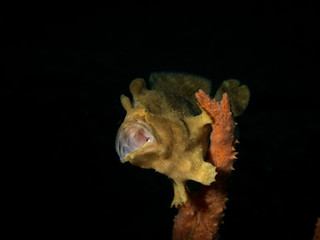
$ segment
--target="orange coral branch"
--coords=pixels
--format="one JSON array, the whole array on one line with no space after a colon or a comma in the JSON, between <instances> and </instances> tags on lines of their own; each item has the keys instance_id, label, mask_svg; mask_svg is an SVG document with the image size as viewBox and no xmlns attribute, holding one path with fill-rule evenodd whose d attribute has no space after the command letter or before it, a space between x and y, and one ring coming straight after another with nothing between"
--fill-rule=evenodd
<instances>
[{"instance_id":1,"label":"orange coral branch","mask_svg":"<svg viewBox=\"0 0 320 240\"><path fill-rule=\"evenodd\" d=\"M213 121L212 126L212 132L210 136L210 146L208 151L206 160L216 166L218 174L214 183L209 186L202 186L200 192L195 194L191 195L185 205L181 206L177 215L174 220L173 237L174 240L190 239L195 240L209 240L218 238L218 229L222 219L226 201L225 182L231 170L233 170L233 164L236 153L234 147L235 142L234 133L234 129L236 124L233 119L227 94L224 94L221 102L217 102L215 99L211 100L209 96L203 91L199 90L196 97L201 107L209 114Z\"/></svg>"},{"instance_id":2,"label":"orange coral branch","mask_svg":"<svg viewBox=\"0 0 320 240\"><path fill-rule=\"evenodd\" d=\"M317 221L314 235L313 240L320 240L320 218L318 218Z\"/></svg>"}]
</instances>

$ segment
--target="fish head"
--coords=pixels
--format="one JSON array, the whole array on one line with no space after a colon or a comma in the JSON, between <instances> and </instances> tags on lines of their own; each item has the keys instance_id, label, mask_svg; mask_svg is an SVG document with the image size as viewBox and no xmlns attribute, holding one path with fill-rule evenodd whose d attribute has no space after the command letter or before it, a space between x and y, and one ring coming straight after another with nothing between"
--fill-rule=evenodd
<instances>
[{"instance_id":1,"label":"fish head","mask_svg":"<svg viewBox=\"0 0 320 240\"><path fill-rule=\"evenodd\" d=\"M121 97L121 102L127 114L117 133L115 146L121 162L129 162L134 165L143 168L151 168L167 176L172 179L174 188L175 196L173 205L177 206L187 201L186 184L187 180L193 180L201 183L205 185L209 185L215 180L215 167L210 163L204 161L208 146L208 137L211 130L212 119L204 110L198 109L202 113L194 115L193 105L190 97L177 94L169 89L165 92L164 86L159 83L150 90L146 89L144 79L135 79L130 85L130 91L134 101L123 95ZM186 83L180 81L182 85Z\"/></svg>"},{"instance_id":2,"label":"fish head","mask_svg":"<svg viewBox=\"0 0 320 240\"><path fill-rule=\"evenodd\" d=\"M144 109L136 108L129 113L128 113L124 121L121 125L118 131L116 138L115 146L121 162L124 163L129 161L132 164L144 168L154 168L154 162L155 162L170 154L171 149L167 141L163 141L163 139L167 134L157 130L162 124L157 122L158 117L156 117L149 113Z\"/></svg>"}]
</instances>

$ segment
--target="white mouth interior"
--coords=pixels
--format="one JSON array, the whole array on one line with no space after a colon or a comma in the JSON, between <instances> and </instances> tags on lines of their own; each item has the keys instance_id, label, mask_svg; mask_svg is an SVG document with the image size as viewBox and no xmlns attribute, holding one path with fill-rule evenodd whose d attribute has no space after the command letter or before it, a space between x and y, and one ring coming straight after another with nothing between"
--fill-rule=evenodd
<instances>
[{"instance_id":1,"label":"white mouth interior","mask_svg":"<svg viewBox=\"0 0 320 240\"><path fill-rule=\"evenodd\" d=\"M132 123L134 124L130 124L126 127L122 128L120 128L117 134L116 141L115 146L116 144L116 150L121 160L125 158L127 155L141 147L145 144L149 142L153 142L154 138L150 132L146 127L142 125L137 123Z\"/></svg>"}]
</instances>

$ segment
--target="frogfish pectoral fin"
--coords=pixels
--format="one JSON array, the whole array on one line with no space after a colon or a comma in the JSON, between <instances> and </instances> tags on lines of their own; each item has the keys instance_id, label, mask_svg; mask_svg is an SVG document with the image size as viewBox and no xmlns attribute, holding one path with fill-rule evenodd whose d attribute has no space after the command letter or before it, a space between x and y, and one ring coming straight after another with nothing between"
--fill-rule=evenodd
<instances>
[{"instance_id":1,"label":"frogfish pectoral fin","mask_svg":"<svg viewBox=\"0 0 320 240\"><path fill-rule=\"evenodd\" d=\"M188 197L186 190L186 186L185 182L179 181L177 181L173 180L172 183L173 183L174 193L174 198L171 204L171 207L175 206L176 207L177 207L184 204L187 201Z\"/></svg>"}]
</instances>

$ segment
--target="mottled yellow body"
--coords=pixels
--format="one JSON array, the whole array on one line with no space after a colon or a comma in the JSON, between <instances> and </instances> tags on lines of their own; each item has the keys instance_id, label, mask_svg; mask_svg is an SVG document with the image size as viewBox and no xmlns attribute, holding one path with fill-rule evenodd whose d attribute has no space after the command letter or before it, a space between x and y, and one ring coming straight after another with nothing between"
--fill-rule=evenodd
<instances>
[{"instance_id":1,"label":"mottled yellow body","mask_svg":"<svg viewBox=\"0 0 320 240\"><path fill-rule=\"evenodd\" d=\"M116 142L116 148L122 162L129 162L137 166L144 168L152 168L161 173L165 174L173 180L174 194L172 205L178 206L186 202L187 198L186 187L186 181L193 180L205 185L210 185L215 179L216 171L216 167L210 163L204 161L208 146L209 135L211 131L212 118L198 106L195 96L196 92L201 89L210 94L211 83L207 79L192 75L188 75L181 73L171 73L161 72L159 73L153 73L150 77L151 90L146 89L145 82L142 78L134 79L130 85L130 91L133 97L132 103L129 98L123 95L121 97L121 101L123 106L127 112L125 119L119 129ZM242 87L238 92L238 82L233 82L236 80L230 80L229 84L225 81L226 88L220 88L217 95L227 91L230 84L234 96L231 100L231 105L241 99L246 108L249 98L249 91L246 87ZM242 108L238 107L237 113L241 114ZM248 91L244 95L243 91Z\"/></svg>"},{"instance_id":2,"label":"mottled yellow body","mask_svg":"<svg viewBox=\"0 0 320 240\"><path fill-rule=\"evenodd\" d=\"M208 145L208 138L211 128L211 118L203 110L201 114L194 116L200 110L196 105L194 94L202 84L202 88L210 89L210 83L204 79L192 77L193 84L196 81L200 82L197 87L192 86L193 91L188 86L184 89L189 91L189 95L175 94L170 87L178 87L183 88L183 84L191 86L183 74L171 74L174 80L170 78L164 79L160 73L156 76L161 82L161 87L156 87L158 83L152 80L154 85L153 90L146 90L144 79L135 79L130 86L130 90L133 96L133 106L127 97L121 96L122 105L126 109L127 113L126 117L119 130L119 134L128 128L135 127L140 123L153 137L153 141L146 141L142 146L126 155L121 162L129 162L137 166L145 168L152 168L161 173L165 174L173 180L174 192L174 199L171 204L177 206L187 201L187 196L185 186L187 180L193 180L201 183L205 185L209 185L214 181L216 173L215 168L212 164L204 161ZM175 81L175 86L169 85L171 81ZM168 91L164 91L167 85Z\"/></svg>"}]
</instances>

